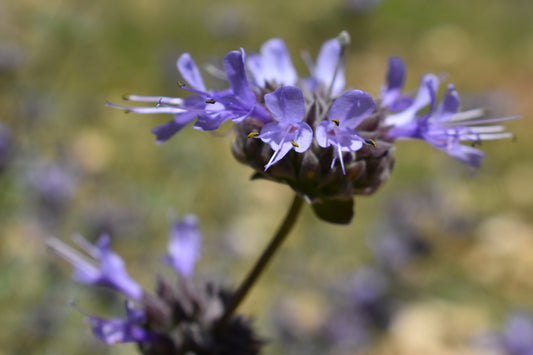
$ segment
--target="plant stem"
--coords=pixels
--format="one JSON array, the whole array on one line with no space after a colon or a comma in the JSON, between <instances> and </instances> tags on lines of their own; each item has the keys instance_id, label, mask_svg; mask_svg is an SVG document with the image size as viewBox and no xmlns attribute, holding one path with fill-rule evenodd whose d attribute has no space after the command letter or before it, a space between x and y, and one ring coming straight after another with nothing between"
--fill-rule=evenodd
<instances>
[{"instance_id":1,"label":"plant stem","mask_svg":"<svg viewBox=\"0 0 533 355\"><path fill-rule=\"evenodd\" d=\"M222 328L238 307L264 270L273 256L279 248L286 238L294 225L296 221L304 201L297 193L294 198L291 206L280 226L268 245L254 266L232 297L229 305L217 325L218 329Z\"/></svg>"}]
</instances>

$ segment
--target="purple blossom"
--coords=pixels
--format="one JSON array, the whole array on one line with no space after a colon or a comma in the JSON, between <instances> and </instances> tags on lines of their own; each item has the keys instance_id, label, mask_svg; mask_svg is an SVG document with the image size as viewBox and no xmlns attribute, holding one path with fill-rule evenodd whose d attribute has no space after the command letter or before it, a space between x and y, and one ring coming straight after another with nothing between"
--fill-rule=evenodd
<instances>
[{"instance_id":1,"label":"purple blossom","mask_svg":"<svg viewBox=\"0 0 533 355\"><path fill-rule=\"evenodd\" d=\"M485 331L473 339L473 344L477 347L491 351L498 351L499 354L510 355L533 355L533 320L529 313L521 311L514 311L507 319L501 331Z\"/></svg>"},{"instance_id":2,"label":"purple blossom","mask_svg":"<svg viewBox=\"0 0 533 355\"><path fill-rule=\"evenodd\" d=\"M127 301L126 306L127 315L126 319L120 318L104 319L94 316L89 317L93 333L98 339L107 344L112 344L132 342L138 342L140 343L152 341L155 336L142 327L142 323L146 321L145 313L143 309L134 309L132 303Z\"/></svg>"},{"instance_id":3,"label":"purple blossom","mask_svg":"<svg viewBox=\"0 0 533 355\"><path fill-rule=\"evenodd\" d=\"M533 355L533 321L530 315L522 312L514 312L507 320L499 340L499 344L505 354L512 355Z\"/></svg>"},{"instance_id":4,"label":"purple blossom","mask_svg":"<svg viewBox=\"0 0 533 355\"><path fill-rule=\"evenodd\" d=\"M265 42L261 47L260 53L252 53L247 59L246 64L253 77L255 85L261 88L266 87L268 83L274 87L284 85L295 85L298 79L298 76L285 43L282 39L274 38Z\"/></svg>"},{"instance_id":5,"label":"purple blossom","mask_svg":"<svg viewBox=\"0 0 533 355\"><path fill-rule=\"evenodd\" d=\"M276 122L272 122L267 124L263 127L259 136L263 142L268 143L275 152L265 166L265 171L271 166L280 160L291 150L301 153L305 152L310 146L312 142L313 132L311 128L307 123L303 122L305 115L305 104L302 91L298 87L290 86L282 86L272 93L265 95L265 103L271 112Z\"/></svg>"},{"instance_id":6,"label":"purple blossom","mask_svg":"<svg viewBox=\"0 0 533 355\"><path fill-rule=\"evenodd\" d=\"M317 58L315 65L310 68L312 75L305 82L306 86L312 91L322 91L328 94L327 96L334 97L338 96L344 89L345 85L345 65L343 55L344 49L347 44L343 41L349 42L347 33L343 32L339 36L326 41L322 45Z\"/></svg>"},{"instance_id":7,"label":"purple blossom","mask_svg":"<svg viewBox=\"0 0 533 355\"><path fill-rule=\"evenodd\" d=\"M471 146L462 145L461 142L468 141L474 144L479 144L484 140L500 139L513 137L512 133L504 132L505 127L501 125L480 126L479 124L502 121L517 118L517 116L487 119L478 119L483 113L479 110L472 110L459 113L460 100L454 86L450 83L446 94L436 110L436 94L432 79L426 78L420 88L417 97L411 106L424 107L423 103L429 98L431 105L429 112L421 117L417 117L415 109L409 108L403 112L392 116L397 118L388 122L395 122L389 133L390 138L405 138L422 139L453 157L473 167L479 167L484 156L482 151ZM411 111L406 115L406 111Z\"/></svg>"},{"instance_id":8,"label":"purple blossom","mask_svg":"<svg viewBox=\"0 0 533 355\"><path fill-rule=\"evenodd\" d=\"M375 110L375 104L373 99L368 93L358 90L350 90L335 100L328 114L328 120L322 121L316 128L315 136L319 146L326 148L332 145L335 150L335 154L331 164L332 169L337 158L340 160L343 173L345 174L345 170L342 152L354 152L362 148L365 140L359 136L355 128Z\"/></svg>"},{"instance_id":9,"label":"purple blossom","mask_svg":"<svg viewBox=\"0 0 533 355\"><path fill-rule=\"evenodd\" d=\"M52 238L48 240L48 245L53 248L56 252L74 267L74 280L80 283L90 285L97 285L111 288L120 292L132 299L137 301L142 299L143 295L143 290L128 274L125 267L124 262L120 256L112 251L110 247L110 239L108 235L102 235L95 245L91 244L83 238L77 238L76 243L94 260L91 260L58 239Z\"/></svg>"},{"instance_id":10,"label":"purple blossom","mask_svg":"<svg viewBox=\"0 0 533 355\"><path fill-rule=\"evenodd\" d=\"M199 229L199 223L198 218L194 215L190 214L185 216L180 220L173 224L170 233L170 238L168 246L168 253L164 260L174 268L176 272L189 279L193 274L195 265L198 259L200 254L202 235Z\"/></svg>"},{"instance_id":11,"label":"purple blossom","mask_svg":"<svg viewBox=\"0 0 533 355\"><path fill-rule=\"evenodd\" d=\"M189 86L180 83L180 87L195 94L186 98L178 98L154 96L126 95L125 100L148 103L156 103L156 107L138 107L106 103L107 106L126 110L128 112L143 114L173 114L175 118L156 127L151 131L156 135L157 143L163 143L191 122L197 120L193 127L199 130L215 130L224 122L228 120L239 122L251 116L268 123L271 119L266 109L257 103L255 94L249 85L244 66L243 53L235 50L227 54L224 59L224 68L231 88L221 91L207 90L199 70L192 58L188 53L183 54L177 61L178 70Z\"/></svg>"}]
</instances>

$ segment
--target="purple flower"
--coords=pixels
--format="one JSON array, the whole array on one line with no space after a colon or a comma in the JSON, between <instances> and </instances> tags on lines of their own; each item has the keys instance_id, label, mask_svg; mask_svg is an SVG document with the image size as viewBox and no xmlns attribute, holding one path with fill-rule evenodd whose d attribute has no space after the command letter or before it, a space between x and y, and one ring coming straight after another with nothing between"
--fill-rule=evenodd
<instances>
[{"instance_id":1,"label":"purple flower","mask_svg":"<svg viewBox=\"0 0 533 355\"><path fill-rule=\"evenodd\" d=\"M335 150L335 154L331 163L331 168L333 168L337 157L340 161L343 173L345 174L345 170L343 158L343 152L354 152L362 148L365 140L359 136L355 128L375 110L375 102L369 94L359 90L350 90L335 100L328 114L328 120L322 121L316 128L316 139L319 145L324 148L333 146Z\"/></svg>"},{"instance_id":2,"label":"purple flower","mask_svg":"<svg viewBox=\"0 0 533 355\"><path fill-rule=\"evenodd\" d=\"M310 68L312 75L305 82L306 86L312 91L318 91L325 92L330 97L336 97L342 92L345 86L345 64L343 54L345 48L349 41L349 37L346 32L342 32L339 36L326 41L322 45L318 55L317 60L314 66Z\"/></svg>"},{"instance_id":3,"label":"purple flower","mask_svg":"<svg viewBox=\"0 0 533 355\"><path fill-rule=\"evenodd\" d=\"M501 332L495 331L485 331L473 339L473 344L477 347L491 351L498 351L499 354L512 355L533 355L533 320L529 313L521 311L514 311L507 319Z\"/></svg>"},{"instance_id":4,"label":"purple flower","mask_svg":"<svg viewBox=\"0 0 533 355\"><path fill-rule=\"evenodd\" d=\"M118 318L108 319L104 319L94 316L89 317L93 333L98 339L107 344L112 344L132 342L138 342L140 343L152 341L155 336L142 327L142 325L146 320L145 312L141 309L134 309L131 302L126 302L126 307L127 315L126 319Z\"/></svg>"},{"instance_id":5,"label":"purple flower","mask_svg":"<svg viewBox=\"0 0 533 355\"><path fill-rule=\"evenodd\" d=\"M271 166L280 160L291 150L301 153L305 152L310 146L312 142L313 132L311 128L307 123L303 122L305 115L305 104L302 91L298 87L290 86L282 86L272 93L265 95L265 103L276 121L267 124L263 127L259 136L263 142L268 143L275 152L265 166L265 171Z\"/></svg>"},{"instance_id":6,"label":"purple flower","mask_svg":"<svg viewBox=\"0 0 533 355\"><path fill-rule=\"evenodd\" d=\"M422 139L453 157L473 167L479 167L484 156L482 151L471 146L462 145L461 142L468 141L474 144L479 144L484 140L500 139L513 137L512 133L504 132L505 127L501 125L480 126L479 124L502 121L517 118L517 116L487 119L478 119L483 113L479 110L472 110L459 113L460 100L454 86L450 84L445 96L437 109L435 109L436 93L431 80L425 80L412 106L421 105L429 98L431 105L429 113L420 117L415 116L416 111L410 107L405 111L411 111L408 116L403 112L393 116L399 119L391 120L395 123L388 134L392 138L407 138Z\"/></svg>"},{"instance_id":7,"label":"purple flower","mask_svg":"<svg viewBox=\"0 0 533 355\"><path fill-rule=\"evenodd\" d=\"M242 53L238 51L232 51L224 57L224 68L231 88L221 91L207 91L200 72L192 58L188 53L183 54L177 61L177 67L180 73L190 86L180 83L180 87L195 94L186 98L180 98L132 95L125 96L125 100L150 103L156 103L156 107L140 107L120 105L107 102L107 106L126 110L128 112L143 114L174 114L174 119L156 127L151 131L156 135L157 143L163 143L191 122L197 120L193 127L199 130L215 130L224 122L228 120L239 122L251 116L266 123L272 119L265 108L257 104L255 94L250 87L246 75Z\"/></svg>"},{"instance_id":8,"label":"purple flower","mask_svg":"<svg viewBox=\"0 0 533 355\"><path fill-rule=\"evenodd\" d=\"M1 172L8 167L10 162L11 162L14 151L13 146L13 135L10 129L5 124L0 124L0 172Z\"/></svg>"},{"instance_id":9,"label":"purple flower","mask_svg":"<svg viewBox=\"0 0 533 355\"><path fill-rule=\"evenodd\" d=\"M512 355L533 355L533 320L529 314L518 312L514 312L507 320L500 338L500 345L505 354Z\"/></svg>"},{"instance_id":10,"label":"purple flower","mask_svg":"<svg viewBox=\"0 0 533 355\"><path fill-rule=\"evenodd\" d=\"M261 88L267 87L267 83L273 87L284 85L295 85L298 79L298 76L285 43L282 39L274 38L265 42L262 46L259 54L255 53L249 56L246 62L247 66L253 77L255 85Z\"/></svg>"},{"instance_id":11,"label":"purple flower","mask_svg":"<svg viewBox=\"0 0 533 355\"><path fill-rule=\"evenodd\" d=\"M53 248L56 252L74 267L74 280L80 283L90 285L97 285L112 288L137 301L142 299L143 295L143 290L128 274L125 267L124 262L120 256L112 251L110 247L110 239L108 235L102 235L94 246L81 237L76 240L78 244L94 261L84 256L58 239L52 238L48 240L48 245Z\"/></svg>"},{"instance_id":12,"label":"purple flower","mask_svg":"<svg viewBox=\"0 0 533 355\"><path fill-rule=\"evenodd\" d=\"M200 254L202 235L199 229L199 225L198 218L194 215L190 214L185 216L180 220L174 223L170 231L170 238L168 246L168 253L164 260L172 266L178 273L187 278L190 278L193 274L195 265L198 259Z\"/></svg>"}]
</instances>

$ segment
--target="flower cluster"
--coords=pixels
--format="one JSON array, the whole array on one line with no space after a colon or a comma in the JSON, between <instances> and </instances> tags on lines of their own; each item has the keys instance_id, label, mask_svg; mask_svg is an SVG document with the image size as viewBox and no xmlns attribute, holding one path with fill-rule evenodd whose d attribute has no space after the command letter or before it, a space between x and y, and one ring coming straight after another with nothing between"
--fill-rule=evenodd
<instances>
[{"instance_id":1,"label":"flower cluster","mask_svg":"<svg viewBox=\"0 0 533 355\"><path fill-rule=\"evenodd\" d=\"M299 78L284 40L274 38L264 43L259 52L246 56L244 50L230 52L224 57L223 66L229 87L222 90L208 90L196 64L187 52L177 60L177 67L185 82L178 82L179 87L193 94L184 98L127 95L126 100L156 104L152 107L127 106L110 103L106 105L131 112L145 114L173 114L173 119L153 129L158 143L163 143L191 122L195 129L207 131L218 129L224 121L234 121L236 135L232 148L235 158L255 169L254 178L263 178L287 184L306 199L320 218L335 223L348 223L353 215L353 195L373 193L390 175L393 165L393 144L396 139L422 139L471 166L478 167L484 155L479 149L460 143L467 140L474 146L483 140L507 138L513 136L500 125L483 126L483 124L514 118L481 119L482 110L459 111L459 97L453 85L449 85L446 94L437 106L437 91L441 80L434 74L424 75L415 96L402 94L406 71L402 59L394 57L390 59L386 81L377 100L364 91L345 88L345 55L350 39L345 31L337 37L328 40L322 45L315 63L310 65L310 76Z\"/></svg>"},{"instance_id":2,"label":"flower cluster","mask_svg":"<svg viewBox=\"0 0 533 355\"><path fill-rule=\"evenodd\" d=\"M103 235L94 246L80 236L76 241L89 258L55 238L49 239L48 244L61 256L74 266L74 280L83 284L106 287L119 292L127 297L126 308L126 318L105 319L90 315L89 319L93 333L100 340L108 344L135 342L143 354L185 354L192 353L200 355L253 355L258 353L263 343L253 332L249 320L240 316L233 316L224 322L220 322L223 315L230 302L232 292L211 282L200 285L193 283L194 268L200 253L201 235L195 215L188 215L172 226L165 263L172 267L178 275L177 285L161 278L157 279L155 295L146 291L127 273L123 259L111 249L109 236Z\"/></svg>"}]
</instances>

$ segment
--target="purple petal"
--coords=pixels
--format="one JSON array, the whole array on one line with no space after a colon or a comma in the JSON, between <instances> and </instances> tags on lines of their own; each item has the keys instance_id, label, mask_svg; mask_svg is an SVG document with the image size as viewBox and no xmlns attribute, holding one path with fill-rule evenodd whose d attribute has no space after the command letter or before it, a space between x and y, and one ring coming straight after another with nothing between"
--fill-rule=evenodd
<instances>
[{"instance_id":1,"label":"purple petal","mask_svg":"<svg viewBox=\"0 0 533 355\"><path fill-rule=\"evenodd\" d=\"M448 149L444 149L449 155L458 160L470 166L478 168L481 166L481 163L485 156L485 153L479 149L457 143L452 144Z\"/></svg>"},{"instance_id":2,"label":"purple petal","mask_svg":"<svg viewBox=\"0 0 533 355\"><path fill-rule=\"evenodd\" d=\"M87 254L97 261L99 265L94 265L93 261L61 241L55 238L50 238L46 243L74 267L74 280L80 283L91 285L97 285L111 288L124 294L134 300L141 300L143 296L143 290L127 273L123 260L115 253L111 250L109 236L103 235L98 241L95 247L83 238L77 241Z\"/></svg>"},{"instance_id":3,"label":"purple petal","mask_svg":"<svg viewBox=\"0 0 533 355\"><path fill-rule=\"evenodd\" d=\"M112 344L132 342L151 342L155 337L141 326L145 319L144 311L140 309L133 309L132 305L128 303L127 306L127 318L125 319L118 318L106 320L95 316L90 316L89 319L90 320L93 333L98 339L107 344Z\"/></svg>"},{"instance_id":4,"label":"purple petal","mask_svg":"<svg viewBox=\"0 0 533 355\"><path fill-rule=\"evenodd\" d=\"M387 90L396 89L400 89L403 87L406 73L405 65L401 57L390 57L389 60L389 66L387 76Z\"/></svg>"},{"instance_id":5,"label":"purple petal","mask_svg":"<svg viewBox=\"0 0 533 355\"><path fill-rule=\"evenodd\" d=\"M111 250L110 245L110 238L106 234L100 237L97 243L97 248L99 249L100 277L96 283L104 286L108 286L120 291L134 300L140 300L143 295L142 289L127 273L123 259Z\"/></svg>"},{"instance_id":6,"label":"purple petal","mask_svg":"<svg viewBox=\"0 0 533 355\"><path fill-rule=\"evenodd\" d=\"M381 94L382 98L382 105L386 107L393 105L396 101L400 99L401 89L403 88L406 72L405 65L403 61L400 57L390 57L389 62L387 76L387 84L382 90Z\"/></svg>"},{"instance_id":7,"label":"purple petal","mask_svg":"<svg viewBox=\"0 0 533 355\"><path fill-rule=\"evenodd\" d=\"M370 94L359 90L349 90L341 96L337 98L331 107L328 117L330 120L335 119L340 120L340 127L347 127L354 130L359 124L375 110L375 103Z\"/></svg>"},{"instance_id":8,"label":"purple petal","mask_svg":"<svg viewBox=\"0 0 533 355\"><path fill-rule=\"evenodd\" d=\"M234 94L245 103L251 106L257 101L254 93L251 89L246 75L242 52L236 51L231 51L224 57L224 68L229 82Z\"/></svg>"},{"instance_id":9,"label":"purple petal","mask_svg":"<svg viewBox=\"0 0 533 355\"><path fill-rule=\"evenodd\" d=\"M438 77L432 74L427 74L422 77L416 96L411 105L401 112L387 116L384 122L388 125L397 126L409 123L417 119L416 113L429 104L434 105L436 93L438 89L439 81Z\"/></svg>"},{"instance_id":10,"label":"purple petal","mask_svg":"<svg viewBox=\"0 0 533 355\"><path fill-rule=\"evenodd\" d=\"M161 144L165 142L191 122L197 117L197 112L184 112L184 113L176 115L174 119L153 128L151 132L156 135L156 143Z\"/></svg>"},{"instance_id":11,"label":"purple petal","mask_svg":"<svg viewBox=\"0 0 533 355\"><path fill-rule=\"evenodd\" d=\"M313 131L311 127L306 123L302 122L299 126L296 137L292 139L295 142L300 146L294 148L295 151L301 153L305 152L311 146L313 135Z\"/></svg>"},{"instance_id":12,"label":"purple petal","mask_svg":"<svg viewBox=\"0 0 533 355\"><path fill-rule=\"evenodd\" d=\"M318 124L315 130L315 137L319 146L325 148L329 146L329 137L328 130L331 126L332 128L332 123L328 121L323 121L319 124Z\"/></svg>"},{"instance_id":13,"label":"purple petal","mask_svg":"<svg viewBox=\"0 0 533 355\"><path fill-rule=\"evenodd\" d=\"M290 141L284 141L275 151L271 158L265 166L264 171L268 170L271 166L281 160L288 152L294 148Z\"/></svg>"},{"instance_id":14,"label":"purple petal","mask_svg":"<svg viewBox=\"0 0 533 355\"><path fill-rule=\"evenodd\" d=\"M510 316L507 321L502 335L503 339L502 340L504 349L510 354L528 354L533 353L533 323L529 314L521 312L516 312Z\"/></svg>"},{"instance_id":15,"label":"purple petal","mask_svg":"<svg viewBox=\"0 0 533 355\"><path fill-rule=\"evenodd\" d=\"M302 91L298 87L292 86L282 86L271 93L265 95L265 103L275 119L279 122L288 123L294 123L303 121L305 114L305 104Z\"/></svg>"},{"instance_id":16,"label":"purple petal","mask_svg":"<svg viewBox=\"0 0 533 355\"><path fill-rule=\"evenodd\" d=\"M275 83L283 85L294 85L298 79L296 71L292 63L291 58L284 41L278 38L267 40L262 46L260 55L256 54L251 55L247 61L248 67L253 75L258 86L265 86L266 82Z\"/></svg>"},{"instance_id":17,"label":"purple petal","mask_svg":"<svg viewBox=\"0 0 533 355\"><path fill-rule=\"evenodd\" d=\"M177 67L183 77L188 83L191 87L197 90L206 92L206 89L202 77L194 61L189 53L183 53L179 58L177 62Z\"/></svg>"},{"instance_id":18,"label":"purple petal","mask_svg":"<svg viewBox=\"0 0 533 355\"><path fill-rule=\"evenodd\" d=\"M345 85L345 80L344 67L343 63L340 63L341 60L342 46L337 38L333 38L323 43L318 55L316 65L314 72L314 78L324 85L327 89L331 86L332 87L331 94L334 97L341 93Z\"/></svg>"},{"instance_id":19,"label":"purple petal","mask_svg":"<svg viewBox=\"0 0 533 355\"><path fill-rule=\"evenodd\" d=\"M198 224L198 218L194 215L190 214L183 217L184 218L174 224L170 232L170 238L168 246L168 253L165 260L180 274L188 278L192 276L194 271L194 267L200 255L201 244L202 236Z\"/></svg>"},{"instance_id":20,"label":"purple petal","mask_svg":"<svg viewBox=\"0 0 533 355\"><path fill-rule=\"evenodd\" d=\"M453 84L450 84L448 87L447 93L443 99L440 106L433 119L436 121L446 121L452 118L459 110L460 102L459 96Z\"/></svg>"}]
</instances>

